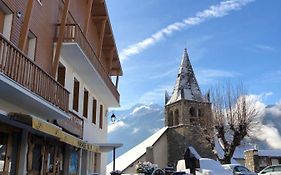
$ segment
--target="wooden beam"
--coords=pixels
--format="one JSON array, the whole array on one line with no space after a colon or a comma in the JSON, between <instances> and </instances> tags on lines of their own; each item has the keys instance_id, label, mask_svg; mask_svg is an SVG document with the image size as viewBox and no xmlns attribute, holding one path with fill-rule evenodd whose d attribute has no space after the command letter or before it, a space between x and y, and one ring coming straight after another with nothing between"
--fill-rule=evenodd
<instances>
[{"instance_id":1,"label":"wooden beam","mask_svg":"<svg viewBox=\"0 0 281 175\"><path fill-rule=\"evenodd\" d=\"M36 0L28 0L26 9L25 11L23 24L20 32L19 45L18 45L20 50L21 48L22 52L25 48L26 42L28 35L29 30L30 22L32 11L34 5L34 1Z\"/></svg>"},{"instance_id":2,"label":"wooden beam","mask_svg":"<svg viewBox=\"0 0 281 175\"><path fill-rule=\"evenodd\" d=\"M115 82L116 89L118 89L119 79L119 75L117 75L116 78L116 84Z\"/></svg>"},{"instance_id":3,"label":"wooden beam","mask_svg":"<svg viewBox=\"0 0 281 175\"><path fill-rule=\"evenodd\" d=\"M62 17L60 27L58 39L56 44L56 48L53 62L52 69L52 76L55 77L56 75L59 64L59 60L61 51L62 44L64 37L65 28L67 20L67 16L70 2L70 0L65 0L65 4L64 5Z\"/></svg>"},{"instance_id":4,"label":"wooden beam","mask_svg":"<svg viewBox=\"0 0 281 175\"><path fill-rule=\"evenodd\" d=\"M110 77L112 67L112 63L114 54L114 48L112 48L109 52L109 56L106 58L108 58L107 62L108 74Z\"/></svg>"},{"instance_id":5,"label":"wooden beam","mask_svg":"<svg viewBox=\"0 0 281 175\"><path fill-rule=\"evenodd\" d=\"M93 16L93 19L96 20L103 20L101 21L105 20L108 20L108 16L104 15L101 15L97 16Z\"/></svg>"},{"instance_id":6,"label":"wooden beam","mask_svg":"<svg viewBox=\"0 0 281 175\"><path fill-rule=\"evenodd\" d=\"M107 20L103 20L102 19L101 24L99 31L99 42L98 53L98 57L101 58L103 44L104 34L105 32L105 28Z\"/></svg>"},{"instance_id":7,"label":"wooden beam","mask_svg":"<svg viewBox=\"0 0 281 175\"><path fill-rule=\"evenodd\" d=\"M88 6L86 15L87 15L85 19L84 25L85 23L84 28L84 32L85 36L87 36L88 28L90 20L93 3L93 0L88 0Z\"/></svg>"}]
</instances>

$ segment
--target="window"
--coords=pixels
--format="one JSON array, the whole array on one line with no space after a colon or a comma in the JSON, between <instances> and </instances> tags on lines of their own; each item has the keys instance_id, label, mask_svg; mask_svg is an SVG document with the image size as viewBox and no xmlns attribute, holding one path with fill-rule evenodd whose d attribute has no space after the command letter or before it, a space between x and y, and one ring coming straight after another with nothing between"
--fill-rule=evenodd
<instances>
[{"instance_id":1,"label":"window","mask_svg":"<svg viewBox=\"0 0 281 175\"><path fill-rule=\"evenodd\" d=\"M173 126L173 112L171 111L169 112L168 121L168 126Z\"/></svg>"},{"instance_id":2,"label":"window","mask_svg":"<svg viewBox=\"0 0 281 175\"><path fill-rule=\"evenodd\" d=\"M29 32L27 42L26 49L27 49L26 51L27 55L30 59L34 61L36 50L36 45L37 39L35 35L30 31Z\"/></svg>"},{"instance_id":3,"label":"window","mask_svg":"<svg viewBox=\"0 0 281 175\"><path fill-rule=\"evenodd\" d=\"M1 1L0 2L0 33L1 33L8 39L10 39L12 25L13 15L11 10Z\"/></svg>"},{"instance_id":4,"label":"window","mask_svg":"<svg viewBox=\"0 0 281 175\"><path fill-rule=\"evenodd\" d=\"M195 108L191 107L189 111L189 112L191 116L192 117L196 117L195 112Z\"/></svg>"},{"instance_id":5,"label":"window","mask_svg":"<svg viewBox=\"0 0 281 175\"><path fill-rule=\"evenodd\" d=\"M92 123L96 124L96 120L97 106L97 100L95 99L93 99L92 113Z\"/></svg>"},{"instance_id":6,"label":"window","mask_svg":"<svg viewBox=\"0 0 281 175\"><path fill-rule=\"evenodd\" d=\"M174 122L174 126L179 125L179 111L177 110L175 111Z\"/></svg>"},{"instance_id":7,"label":"window","mask_svg":"<svg viewBox=\"0 0 281 175\"><path fill-rule=\"evenodd\" d=\"M80 84L78 80L74 78L74 82L73 93L73 110L74 110L78 112L79 100L79 84Z\"/></svg>"},{"instance_id":8,"label":"window","mask_svg":"<svg viewBox=\"0 0 281 175\"><path fill-rule=\"evenodd\" d=\"M100 105L100 118L99 125L102 130L103 127L103 105Z\"/></svg>"},{"instance_id":9,"label":"window","mask_svg":"<svg viewBox=\"0 0 281 175\"><path fill-rule=\"evenodd\" d=\"M65 86L65 75L66 69L60 62L59 64L58 70L57 81L63 86Z\"/></svg>"},{"instance_id":10,"label":"window","mask_svg":"<svg viewBox=\"0 0 281 175\"><path fill-rule=\"evenodd\" d=\"M85 88L84 90L84 96L83 111L83 116L87 118L88 116L88 98L89 94L87 90Z\"/></svg>"}]
</instances>

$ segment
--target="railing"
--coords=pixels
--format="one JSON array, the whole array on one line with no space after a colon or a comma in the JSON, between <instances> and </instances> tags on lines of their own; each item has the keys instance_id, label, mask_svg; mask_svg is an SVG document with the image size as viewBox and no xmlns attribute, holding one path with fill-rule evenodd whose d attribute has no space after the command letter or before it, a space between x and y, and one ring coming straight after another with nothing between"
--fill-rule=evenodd
<instances>
[{"instance_id":1,"label":"railing","mask_svg":"<svg viewBox=\"0 0 281 175\"><path fill-rule=\"evenodd\" d=\"M15 46L9 41L0 33L0 72L4 73L7 76L12 79L26 88L42 97L46 100L50 102L54 105L65 111L68 111L69 92L54 79L46 72L37 65Z\"/></svg>"},{"instance_id":2,"label":"railing","mask_svg":"<svg viewBox=\"0 0 281 175\"><path fill-rule=\"evenodd\" d=\"M86 55L93 65L103 79L107 86L108 86L112 93L119 102L119 93L114 85L111 80L103 66L97 56L94 49L91 45L79 26L80 25L74 24L66 24L65 29L63 42L76 42L80 47ZM60 25L59 24L57 30L58 32L59 30ZM57 33L57 39L59 34L57 31Z\"/></svg>"}]
</instances>

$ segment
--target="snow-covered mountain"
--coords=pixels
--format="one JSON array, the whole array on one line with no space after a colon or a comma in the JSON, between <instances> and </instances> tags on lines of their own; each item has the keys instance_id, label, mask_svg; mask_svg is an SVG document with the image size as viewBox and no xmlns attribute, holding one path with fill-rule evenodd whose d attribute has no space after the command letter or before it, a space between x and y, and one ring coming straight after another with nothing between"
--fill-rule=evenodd
<instances>
[{"instance_id":1,"label":"snow-covered mountain","mask_svg":"<svg viewBox=\"0 0 281 175\"><path fill-rule=\"evenodd\" d=\"M137 104L129 109L120 111L114 111L117 118L117 120L114 124L109 121L108 132L108 141L112 143L123 143L124 145L116 150L116 156L122 155L124 153L153 134L164 126L164 108L156 104L144 105L146 104ZM111 160L111 155L109 155L109 160Z\"/></svg>"},{"instance_id":2,"label":"snow-covered mountain","mask_svg":"<svg viewBox=\"0 0 281 175\"><path fill-rule=\"evenodd\" d=\"M121 155L150 136L155 132L164 126L164 108L156 104L144 105L146 104L137 104L129 109L120 111L116 111L114 112L118 120L113 124L109 121L109 125L108 130L109 134L108 137L108 141L112 143L124 143L123 147L117 149L116 156ZM267 106L259 101L256 106L256 107L259 112L258 118L262 124L258 128L254 138L251 142L255 145L260 149L281 149L281 103ZM109 154L108 161L111 161L113 155Z\"/></svg>"}]
</instances>

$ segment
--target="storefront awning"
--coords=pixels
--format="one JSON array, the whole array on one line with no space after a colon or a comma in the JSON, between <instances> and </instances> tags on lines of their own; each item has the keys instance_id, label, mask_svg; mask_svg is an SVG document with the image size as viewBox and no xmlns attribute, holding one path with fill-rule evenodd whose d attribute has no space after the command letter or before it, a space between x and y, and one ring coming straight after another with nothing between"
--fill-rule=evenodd
<instances>
[{"instance_id":1,"label":"storefront awning","mask_svg":"<svg viewBox=\"0 0 281 175\"><path fill-rule=\"evenodd\" d=\"M99 143L97 144L99 147L101 152L108 152L123 146L123 144L119 143Z\"/></svg>"},{"instance_id":2,"label":"storefront awning","mask_svg":"<svg viewBox=\"0 0 281 175\"><path fill-rule=\"evenodd\" d=\"M55 137L60 140L60 141L73 146L93 152L100 152L100 149L98 145L90 144L86 142L81 139L69 134L64 131L59 127L53 124L46 121L33 116L23 114L13 113L9 113L8 116L12 119L25 124L31 127L36 130L48 135Z\"/></svg>"}]
</instances>

